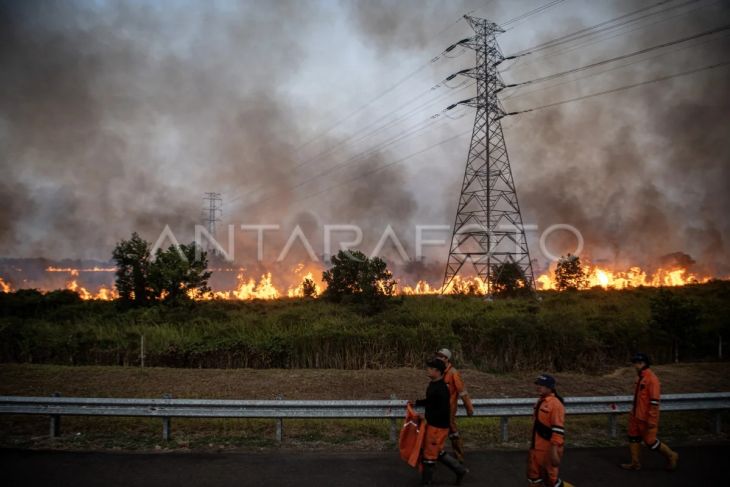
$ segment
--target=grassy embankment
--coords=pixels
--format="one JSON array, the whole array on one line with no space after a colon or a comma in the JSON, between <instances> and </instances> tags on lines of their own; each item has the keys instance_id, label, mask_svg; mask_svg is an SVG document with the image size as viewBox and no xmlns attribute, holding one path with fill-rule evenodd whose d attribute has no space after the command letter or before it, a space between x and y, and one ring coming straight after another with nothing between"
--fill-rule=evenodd
<instances>
[{"instance_id":1,"label":"grassy embankment","mask_svg":"<svg viewBox=\"0 0 730 487\"><path fill-rule=\"evenodd\" d=\"M672 339L651 321L650 298L658 293L658 289L644 288L622 291L600 290L569 293L541 292L540 299L507 299L488 302L472 297L415 296L391 299L377 314L354 304L337 304L319 300L286 299L274 301L195 303L191 308L154 307L122 311L112 302L88 302L69 304L48 299L26 299L10 294L0 294L0 362L41 363L84 365L137 365L140 361L140 340L144 334L147 366L222 368L318 368L351 369L408 367L417 366L437 348L448 347L455 351L462 364L485 371L543 370L601 372L625 363L631 352L641 348L661 362L672 361ZM730 333L730 281L721 281L677 288L672 291L696 304L699 325L681 344L681 360L703 360L717 356L719 336Z\"/></svg>"}]
</instances>

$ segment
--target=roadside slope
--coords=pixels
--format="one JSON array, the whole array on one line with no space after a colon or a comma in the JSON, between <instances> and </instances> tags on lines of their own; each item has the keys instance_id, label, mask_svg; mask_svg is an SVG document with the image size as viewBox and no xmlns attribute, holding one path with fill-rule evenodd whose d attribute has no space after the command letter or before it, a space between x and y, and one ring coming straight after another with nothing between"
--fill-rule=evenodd
<instances>
[{"instance_id":1,"label":"roadside slope","mask_svg":"<svg viewBox=\"0 0 730 487\"><path fill-rule=\"evenodd\" d=\"M296 369L199 369L92 366L68 366L21 364L0 364L0 395L18 395L43 396L58 392L65 396L106 397L160 397L165 393L180 398L270 399L280 395L290 399L384 399L393 394L400 398L413 398L421 395L425 389L427 380L422 370L407 368L374 370ZM662 393L718 392L730 390L730 362L660 365L653 368L662 381ZM555 373L560 393L566 396L611 395L631 394L635 373L629 366L604 375L592 375L569 373ZM533 379L539 371L502 374L494 374L468 369L461 371L472 398L507 397L532 397L534 393Z\"/></svg>"}]
</instances>

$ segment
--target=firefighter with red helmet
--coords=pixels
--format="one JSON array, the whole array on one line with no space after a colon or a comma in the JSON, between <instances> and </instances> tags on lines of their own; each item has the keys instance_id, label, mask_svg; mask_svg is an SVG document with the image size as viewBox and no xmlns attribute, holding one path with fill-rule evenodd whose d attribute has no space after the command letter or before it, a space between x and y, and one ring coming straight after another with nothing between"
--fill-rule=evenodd
<instances>
[{"instance_id":1,"label":"firefighter with red helmet","mask_svg":"<svg viewBox=\"0 0 730 487\"><path fill-rule=\"evenodd\" d=\"M543 373L535 381L539 398L534 408L534 417L531 444L528 457L527 478L530 486L561 487L574 487L559 478L559 471L564 449L564 438L565 434L564 425L565 410L562 397L556 393L556 380L551 376Z\"/></svg>"},{"instance_id":2,"label":"firefighter with red helmet","mask_svg":"<svg viewBox=\"0 0 730 487\"><path fill-rule=\"evenodd\" d=\"M448 387L450 396L450 414L449 435L454 453L461 463L464 461L464 452L463 441L457 428L456 420L456 416L458 409L458 399L461 398L468 416L472 416L474 412L473 405L460 374L451 362L452 352L444 347L436 353L436 358L440 359L447 366L444 375L444 380Z\"/></svg>"},{"instance_id":3,"label":"firefighter with red helmet","mask_svg":"<svg viewBox=\"0 0 730 487\"><path fill-rule=\"evenodd\" d=\"M679 455L657 438L659 420L660 398L660 381L650 368L651 363L649 357L643 353L637 353L630 359L638 375L635 383L633 403L629 418L628 436L631 459L630 463L621 464L622 468L628 470L640 470L641 441L653 451L657 451L665 457L667 461L666 469L672 471L676 469Z\"/></svg>"}]
</instances>

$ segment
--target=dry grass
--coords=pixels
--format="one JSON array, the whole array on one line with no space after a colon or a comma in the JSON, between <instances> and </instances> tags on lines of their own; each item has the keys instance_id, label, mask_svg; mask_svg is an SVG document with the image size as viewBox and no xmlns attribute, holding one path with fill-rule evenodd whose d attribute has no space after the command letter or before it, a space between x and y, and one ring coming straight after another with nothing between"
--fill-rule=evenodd
<instances>
[{"instance_id":1,"label":"dry grass","mask_svg":"<svg viewBox=\"0 0 730 487\"><path fill-rule=\"evenodd\" d=\"M29 395L42 396L58 392L65 396L108 397L161 397L167 393L179 398L272 399L280 395L288 399L387 399L393 394L400 398L414 398L423 395L427 380L422 370L409 368L348 370L316 369L198 369L39 365L27 364L0 364L0 395ZM661 380L663 393L677 393L730 391L730 363L697 363L693 364L661 365L653 368ZM539 371L502 374L487 373L467 368L461 373L473 398L504 397L532 397L534 393L533 379ZM629 366L604 375L591 375L571 373L555 373L560 393L566 396L608 395L631 394L635 373Z\"/></svg>"}]
</instances>

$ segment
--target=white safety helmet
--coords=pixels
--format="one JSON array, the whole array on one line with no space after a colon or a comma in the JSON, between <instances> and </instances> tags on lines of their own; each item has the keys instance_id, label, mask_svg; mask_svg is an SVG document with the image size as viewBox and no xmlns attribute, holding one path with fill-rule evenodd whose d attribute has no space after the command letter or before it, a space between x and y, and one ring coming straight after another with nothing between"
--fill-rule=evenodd
<instances>
[{"instance_id":1,"label":"white safety helmet","mask_svg":"<svg viewBox=\"0 0 730 487\"><path fill-rule=\"evenodd\" d=\"M441 348L437 353L437 355L439 355L443 356L450 361L452 356L452 355L451 351L445 348Z\"/></svg>"}]
</instances>

